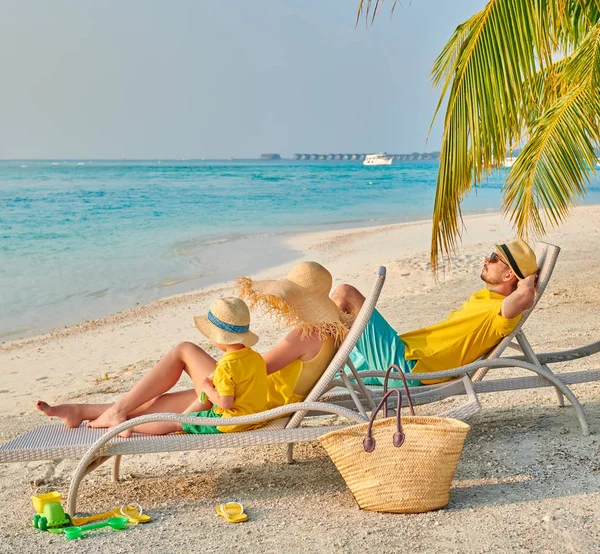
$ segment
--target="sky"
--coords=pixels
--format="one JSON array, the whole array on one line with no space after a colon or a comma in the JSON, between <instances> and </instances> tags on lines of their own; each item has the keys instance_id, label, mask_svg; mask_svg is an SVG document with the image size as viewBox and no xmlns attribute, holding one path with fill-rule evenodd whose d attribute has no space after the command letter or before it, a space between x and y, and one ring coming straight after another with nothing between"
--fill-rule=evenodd
<instances>
[{"instance_id":1,"label":"sky","mask_svg":"<svg viewBox=\"0 0 600 554\"><path fill-rule=\"evenodd\" d=\"M0 61L3 75L0 90L0 159L86 159L247 158L273 152L288 157L295 153L379 152L404 153L440 150L442 122L435 123L427 143L427 134L440 93L428 81L432 64L457 25L485 6L485 0L402 0L390 21L391 0L385 3L373 26L355 25L358 0L170 0L3 0L0 27Z\"/></svg>"}]
</instances>

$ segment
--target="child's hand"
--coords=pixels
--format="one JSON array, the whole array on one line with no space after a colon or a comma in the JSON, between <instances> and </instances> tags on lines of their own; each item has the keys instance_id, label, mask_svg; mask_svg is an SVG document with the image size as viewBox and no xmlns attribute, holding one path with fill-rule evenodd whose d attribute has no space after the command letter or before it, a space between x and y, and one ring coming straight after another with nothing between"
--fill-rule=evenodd
<instances>
[{"instance_id":1,"label":"child's hand","mask_svg":"<svg viewBox=\"0 0 600 554\"><path fill-rule=\"evenodd\" d=\"M211 378L209 377L205 377L202 379L201 386L202 390L212 390L214 389L214 385Z\"/></svg>"},{"instance_id":2,"label":"child's hand","mask_svg":"<svg viewBox=\"0 0 600 554\"><path fill-rule=\"evenodd\" d=\"M212 393L215 389L212 380L212 374L211 376L203 378L200 384L201 393L199 397L200 401L204 403L209 399L208 393Z\"/></svg>"}]
</instances>

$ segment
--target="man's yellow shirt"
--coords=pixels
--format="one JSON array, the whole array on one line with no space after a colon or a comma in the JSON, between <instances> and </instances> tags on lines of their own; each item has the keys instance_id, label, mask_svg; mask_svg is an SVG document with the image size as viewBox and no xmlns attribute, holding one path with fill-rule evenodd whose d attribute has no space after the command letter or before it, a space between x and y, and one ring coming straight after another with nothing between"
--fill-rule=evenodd
<instances>
[{"instance_id":1,"label":"man's yellow shirt","mask_svg":"<svg viewBox=\"0 0 600 554\"><path fill-rule=\"evenodd\" d=\"M445 320L428 327L400 335L401 340L406 344L405 360L418 360L413 373L435 372L455 368L475 361L495 346L516 327L521 318L521 314L509 320L501 315L501 305L506 296L484 289L475 293L457 310L451 312ZM428 380L425 384L437 383L444 380Z\"/></svg>"}]
</instances>

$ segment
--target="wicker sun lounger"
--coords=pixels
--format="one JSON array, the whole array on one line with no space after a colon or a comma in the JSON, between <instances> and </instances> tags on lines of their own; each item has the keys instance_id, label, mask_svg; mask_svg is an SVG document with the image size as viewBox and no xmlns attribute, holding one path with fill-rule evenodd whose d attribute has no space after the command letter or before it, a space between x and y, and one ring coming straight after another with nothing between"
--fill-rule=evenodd
<instances>
[{"instance_id":1,"label":"wicker sun lounger","mask_svg":"<svg viewBox=\"0 0 600 554\"><path fill-rule=\"evenodd\" d=\"M378 300L385 278L385 267L380 267L371 291L347 336L326 370L303 402L289 405L253 415L226 419L198 418L176 414L154 414L137 417L109 430L80 427L71 430L62 424L43 425L31 430L0 446L0 463L63 459L80 459L71 481L68 499L68 512L75 515L78 488L83 477L108 459L114 456L113 480L118 480L121 455L124 455L270 444L288 444L287 455L288 462L293 462L293 443L313 441L328 431L340 428L334 425L299 426L307 415L338 414L353 422L367 422L366 412L358 398L358 392L372 405L369 391L361 385L356 392L344 370L346 360L364 329ZM250 431L212 435L173 434L161 436L136 434L126 439L116 436L123 431L141 423L170 420L202 425L236 425L270 420L264 427ZM331 387L330 383L338 372L351 397L356 400L352 410L338 405L321 402L322 394Z\"/></svg>"},{"instance_id":2,"label":"wicker sun lounger","mask_svg":"<svg viewBox=\"0 0 600 554\"><path fill-rule=\"evenodd\" d=\"M600 370L589 370L553 373L548 364L573 360L600 352L600 341L586 346L566 351L541 354L536 354L526 337L523 328L530 315L537 305L549 282L560 251L559 247L541 241L536 247L536 255L540 269L536 296L533 306L524 313L517 327L481 360L455 369L425 374L411 373L411 379L419 375L426 379L455 378L448 382L414 388L411 392L413 404L423 404L438 401L452 396L467 395L467 402L451 409L440 415L462 419L466 419L481 409L478 394L544 387L555 387L559 406L564 406L564 396L568 399L575 410L583 436L589 436L589 428L586 416L580 403L568 385L600 380ZM484 378L491 368L520 368L535 374L530 376L492 379ZM324 401L335 403L344 406L351 407L356 401L349 402L347 393L338 387L323 397ZM373 376L384 377L386 368L380 368L376 371L367 371L359 372L362 378ZM381 387L369 387L371 395L368 399L369 404L381 396ZM509 347L518 351L522 355L501 357Z\"/></svg>"}]
</instances>

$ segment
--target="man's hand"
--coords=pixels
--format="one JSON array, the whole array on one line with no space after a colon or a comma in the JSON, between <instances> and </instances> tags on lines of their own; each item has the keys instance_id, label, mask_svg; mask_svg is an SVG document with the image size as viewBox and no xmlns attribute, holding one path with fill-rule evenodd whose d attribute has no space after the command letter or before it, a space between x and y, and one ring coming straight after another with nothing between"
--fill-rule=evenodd
<instances>
[{"instance_id":1,"label":"man's hand","mask_svg":"<svg viewBox=\"0 0 600 554\"><path fill-rule=\"evenodd\" d=\"M501 315L508 319L513 319L531 307L535 298L535 296L538 272L518 281L517 289L503 300L501 308Z\"/></svg>"},{"instance_id":2,"label":"man's hand","mask_svg":"<svg viewBox=\"0 0 600 554\"><path fill-rule=\"evenodd\" d=\"M517 285L517 290L522 289L531 289L535 292L537 285L537 281L539 272L535 273L519 281Z\"/></svg>"}]
</instances>

